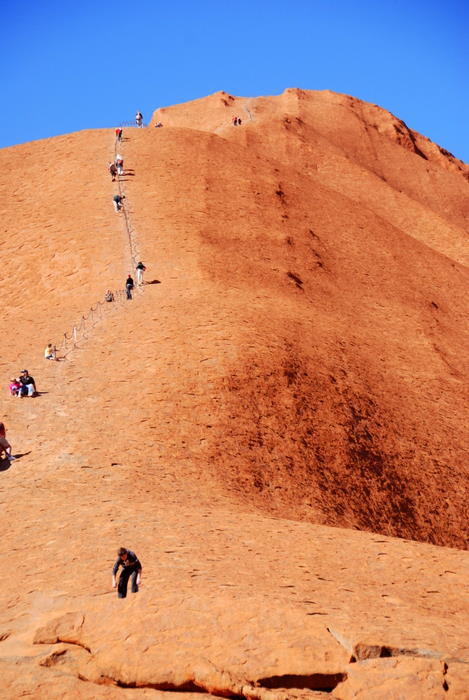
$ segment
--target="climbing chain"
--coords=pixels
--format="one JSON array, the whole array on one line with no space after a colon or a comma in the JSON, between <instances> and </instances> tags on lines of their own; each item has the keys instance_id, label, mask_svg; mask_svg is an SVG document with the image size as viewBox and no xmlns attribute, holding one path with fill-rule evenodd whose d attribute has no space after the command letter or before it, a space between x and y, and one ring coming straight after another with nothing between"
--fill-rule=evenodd
<instances>
[{"instance_id":1,"label":"climbing chain","mask_svg":"<svg viewBox=\"0 0 469 700\"><path fill-rule=\"evenodd\" d=\"M90 307L87 313L83 314L79 322L68 332L64 333L61 343L57 350L63 357L67 357L72 351L76 349L81 341L88 339L90 330L104 318L108 316L123 305L128 303L127 292L122 289L112 291L113 302L98 301L95 306ZM132 222L130 212L126 203L122 210L124 215L123 220L129 243L130 257L133 268L135 270L140 254L136 232ZM125 186L120 175L117 175L117 185L120 196L125 196ZM122 141L115 138L114 157L122 147ZM144 285L137 285L133 288L133 293L142 294ZM136 127L135 122L122 122L119 127Z\"/></svg>"}]
</instances>

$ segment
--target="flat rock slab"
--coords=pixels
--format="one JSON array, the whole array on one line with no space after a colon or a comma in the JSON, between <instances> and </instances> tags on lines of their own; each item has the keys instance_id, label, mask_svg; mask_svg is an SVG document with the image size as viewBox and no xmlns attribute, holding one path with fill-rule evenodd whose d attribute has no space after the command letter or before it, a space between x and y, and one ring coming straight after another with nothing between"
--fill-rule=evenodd
<instances>
[{"instance_id":1,"label":"flat rock slab","mask_svg":"<svg viewBox=\"0 0 469 700\"><path fill-rule=\"evenodd\" d=\"M462 697L465 686L469 687L469 664L465 659L450 659L444 648L438 649L436 636L433 647L421 643L429 641L425 625L420 639L414 630L414 646L404 646L411 638L410 633L374 625L364 610L355 626L347 627L343 621L348 637L329 626L322 618L308 614L301 606L270 600L260 595L240 598L224 593L217 595L196 596L168 595L156 599L145 596L131 596L122 602L113 598L81 600L81 610L58 614L54 612L35 630L34 641L39 665L55 673L60 669L71 677L83 679L100 686L114 686L116 694L127 688L137 688L163 692L184 692L186 699L192 693L205 693L225 697L236 696L253 700L295 700L325 696L347 700L354 698L376 699Z\"/></svg>"},{"instance_id":2,"label":"flat rock slab","mask_svg":"<svg viewBox=\"0 0 469 700\"><path fill-rule=\"evenodd\" d=\"M49 657L49 665L64 664L81 676L98 683L106 682L117 683L121 686L178 689L200 688L219 694L249 696L258 685L265 689L262 697L276 699L282 687L300 690L328 690L342 679L342 672L350 657L349 653L329 632L321 621L306 614L301 608L274 603L259 596L238 600L226 594L216 597L183 598L177 595L156 601L135 597L116 603L115 599L95 602L85 611L70 612L52 619L36 631L34 638L36 644L68 644L79 648L78 655L65 652L58 657Z\"/></svg>"}]
</instances>

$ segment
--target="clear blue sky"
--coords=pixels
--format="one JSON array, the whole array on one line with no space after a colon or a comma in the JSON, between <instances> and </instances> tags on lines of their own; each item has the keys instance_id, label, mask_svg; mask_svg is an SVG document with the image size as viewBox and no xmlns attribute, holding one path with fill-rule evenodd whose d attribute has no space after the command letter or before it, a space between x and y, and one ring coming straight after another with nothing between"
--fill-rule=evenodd
<instances>
[{"instance_id":1,"label":"clear blue sky","mask_svg":"<svg viewBox=\"0 0 469 700\"><path fill-rule=\"evenodd\" d=\"M221 89L239 96L277 95L286 88L325 89L346 93L388 109L412 127L469 163L469 92L468 88L469 0L239 0L234 2L214 0L144 0L133 2L89 0L2 0L0 39L3 107L0 118L0 147L82 129L113 126L133 117L138 108L147 120L155 108L202 97Z\"/></svg>"}]
</instances>

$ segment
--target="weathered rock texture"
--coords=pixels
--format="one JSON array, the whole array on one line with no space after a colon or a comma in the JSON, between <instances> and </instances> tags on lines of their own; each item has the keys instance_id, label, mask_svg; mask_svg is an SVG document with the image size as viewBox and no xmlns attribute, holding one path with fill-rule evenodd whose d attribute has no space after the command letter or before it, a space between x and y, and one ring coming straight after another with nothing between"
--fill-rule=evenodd
<instances>
[{"instance_id":1,"label":"weathered rock texture","mask_svg":"<svg viewBox=\"0 0 469 700\"><path fill-rule=\"evenodd\" d=\"M154 113L165 127L124 130L126 208L139 253L149 269L144 294L108 310L66 360L54 364L41 359L44 344L57 341L107 289L121 287L130 268L127 230L111 206L115 187L105 169L115 150L112 131L86 131L0 151L3 276L0 283L4 323L0 361L5 383L26 366L36 378L41 397L21 400L3 398L1 415L16 453L25 455L0 472L1 526L8 575L0 592L0 661L5 697L67 698L193 698L220 696L272 700L315 698L466 698L469 685L468 608L464 593L468 575L467 526L467 296L468 167L382 109L339 94L288 90L281 97L246 100L222 93ZM119 602L109 587L115 549L122 544L136 550L145 565L140 594ZM244 119L241 128L230 125L233 113Z\"/></svg>"}]
</instances>

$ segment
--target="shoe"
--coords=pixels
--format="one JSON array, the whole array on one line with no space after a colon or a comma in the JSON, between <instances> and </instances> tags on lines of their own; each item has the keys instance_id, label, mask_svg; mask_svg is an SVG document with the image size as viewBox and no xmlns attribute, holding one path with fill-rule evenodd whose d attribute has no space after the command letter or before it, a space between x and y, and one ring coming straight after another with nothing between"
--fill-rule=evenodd
<instances>
[{"instance_id":1,"label":"shoe","mask_svg":"<svg viewBox=\"0 0 469 700\"><path fill-rule=\"evenodd\" d=\"M10 455L6 458L10 461L12 461L16 459L16 457L12 455Z\"/></svg>"}]
</instances>

